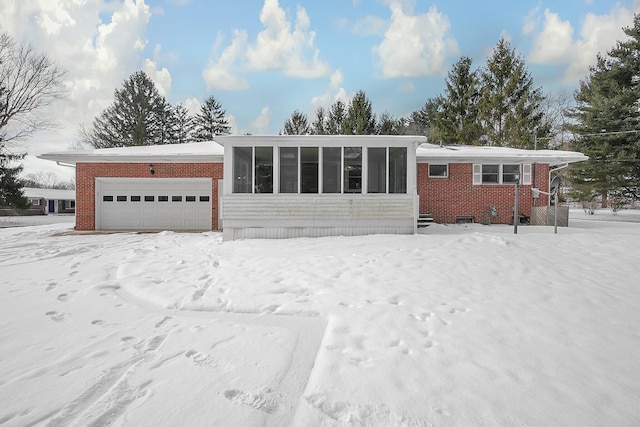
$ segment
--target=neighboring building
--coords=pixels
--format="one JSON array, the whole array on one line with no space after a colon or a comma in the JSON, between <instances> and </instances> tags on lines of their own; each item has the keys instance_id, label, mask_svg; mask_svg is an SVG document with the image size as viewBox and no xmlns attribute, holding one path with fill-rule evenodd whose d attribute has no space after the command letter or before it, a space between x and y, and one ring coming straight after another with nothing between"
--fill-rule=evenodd
<instances>
[{"instance_id":1,"label":"neighboring building","mask_svg":"<svg viewBox=\"0 0 640 427\"><path fill-rule=\"evenodd\" d=\"M213 142L101 149L44 154L39 157L76 166L76 230L224 230L224 239L370 234L379 233L395 234L415 232L418 214L428 214L440 223L473 222L511 223L513 216L515 177L520 177L520 213L523 218L530 217L532 207L546 205L549 199L543 195L534 200L532 188L548 191L551 171L588 158L580 153L551 150L538 151L491 147L454 146L444 147L425 143L427 138L420 136L223 136Z\"/></svg>"},{"instance_id":2,"label":"neighboring building","mask_svg":"<svg viewBox=\"0 0 640 427\"><path fill-rule=\"evenodd\" d=\"M70 214L75 213L75 200L76 194L75 190L52 189L40 188L23 188L24 195L28 200L31 206L25 210L5 209L0 209L0 215L30 215L65 214Z\"/></svg>"}]
</instances>

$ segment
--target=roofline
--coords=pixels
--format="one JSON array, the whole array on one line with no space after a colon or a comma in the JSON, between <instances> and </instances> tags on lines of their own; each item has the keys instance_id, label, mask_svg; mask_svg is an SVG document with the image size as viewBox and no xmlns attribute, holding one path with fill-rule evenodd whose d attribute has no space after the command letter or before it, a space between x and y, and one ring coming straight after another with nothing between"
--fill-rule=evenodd
<instances>
[{"instance_id":1,"label":"roofline","mask_svg":"<svg viewBox=\"0 0 640 427\"><path fill-rule=\"evenodd\" d=\"M168 154L154 154L120 155L91 154L79 152L62 152L58 153L47 153L37 156L37 158L53 161L67 163L74 166L78 163L180 163L223 163L223 155L215 155L193 154L186 155Z\"/></svg>"}]
</instances>

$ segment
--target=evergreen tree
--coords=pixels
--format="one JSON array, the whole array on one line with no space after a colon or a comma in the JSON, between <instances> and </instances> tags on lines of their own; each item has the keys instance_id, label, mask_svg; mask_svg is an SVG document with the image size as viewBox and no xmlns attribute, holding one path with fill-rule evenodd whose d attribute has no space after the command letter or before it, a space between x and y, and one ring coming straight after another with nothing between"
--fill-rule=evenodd
<instances>
[{"instance_id":1,"label":"evergreen tree","mask_svg":"<svg viewBox=\"0 0 640 427\"><path fill-rule=\"evenodd\" d=\"M476 144L483 132L478 119L478 106L480 94L480 88L477 70L471 71L472 59L463 56L453 67L448 74L444 96L438 98L434 100L437 105L432 121L434 131L442 142L449 144Z\"/></svg>"},{"instance_id":2,"label":"evergreen tree","mask_svg":"<svg viewBox=\"0 0 640 427\"><path fill-rule=\"evenodd\" d=\"M579 135L572 143L572 149L583 153L589 156L589 160L572 166L570 171L575 195L581 200L590 200L596 197L601 197L605 208L609 197L640 200L640 118L638 103L640 95L640 15L634 15L633 27L623 29L629 39L619 43L604 57L599 55L595 66L591 67L589 76L580 83L580 89L575 93L576 106L571 115L577 123L571 129Z\"/></svg>"},{"instance_id":3,"label":"evergreen tree","mask_svg":"<svg viewBox=\"0 0 640 427\"><path fill-rule=\"evenodd\" d=\"M295 109L290 118L285 122L283 134L288 135L306 135L310 134L311 128L310 128L306 114L303 113Z\"/></svg>"},{"instance_id":4,"label":"evergreen tree","mask_svg":"<svg viewBox=\"0 0 640 427\"><path fill-rule=\"evenodd\" d=\"M168 142L167 133L167 116L168 106L166 100L160 95L151 79L141 70L131 75L123 84L122 89L114 91L114 102L94 120L91 131L81 130L82 137L85 142L96 148L102 148L159 144Z\"/></svg>"},{"instance_id":5,"label":"evergreen tree","mask_svg":"<svg viewBox=\"0 0 640 427\"><path fill-rule=\"evenodd\" d=\"M372 105L370 100L368 100L364 91L360 90L354 96L349 105L342 129L342 134L363 135L370 135L375 133L376 129L376 118L372 111Z\"/></svg>"},{"instance_id":6,"label":"evergreen tree","mask_svg":"<svg viewBox=\"0 0 640 427\"><path fill-rule=\"evenodd\" d=\"M536 132L538 136L545 136L549 131L549 124L545 122L542 107L544 97L540 88L533 88L533 80L525 65L524 61L515 51L505 39L501 38L488 61L486 67L481 74L481 85L478 115L489 144L501 146L510 146L520 148L532 148L532 135Z\"/></svg>"},{"instance_id":7,"label":"evergreen tree","mask_svg":"<svg viewBox=\"0 0 640 427\"><path fill-rule=\"evenodd\" d=\"M347 113L345 104L341 100L336 100L332 105L330 109L326 125L326 130L327 134L332 135L336 135L343 134L343 129L346 116Z\"/></svg>"},{"instance_id":8,"label":"evergreen tree","mask_svg":"<svg viewBox=\"0 0 640 427\"><path fill-rule=\"evenodd\" d=\"M326 110L322 107L317 107L315 114L315 118L311 125L311 133L315 135L326 135L328 132L327 128L327 124L328 118Z\"/></svg>"},{"instance_id":9,"label":"evergreen tree","mask_svg":"<svg viewBox=\"0 0 640 427\"><path fill-rule=\"evenodd\" d=\"M187 143L192 141L193 125L193 119L189 114L186 108L182 104L178 104L173 108L171 113L172 115L171 138L174 143Z\"/></svg>"},{"instance_id":10,"label":"evergreen tree","mask_svg":"<svg viewBox=\"0 0 640 427\"><path fill-rule=\"evenodd\" d=\"M19 155L11 154L7 152L0 151L0 206L6 206L19 209L25 209L29 207L28 201L25 197L22 189L23 183L19 178L19 174L22 172L23 166L19 165L11 168L10 163L15 161L19 161L24 158L24 154Z\"/></svg>"},{"instance_id":11,"label":"evergreen tree","mask_svg":"<svg viewBox=\"0 0 640 427\"><path fill-rule=\"evenodd\" d=\"M400 133L398 129L398 121L396 121L390 113L385 112L381 115L376 127L376 134L381 135L397 135Z\"/></svg>"},{"instance_id":12,"label":"evergreen tree","mask_svg":"<svg viewBox=\"0 0 640 427\"><path fill-rule=\"evenodd\" d=\"M214 96L209 96L201 106L200 110L193 120L194 132L193 140L198 141L212 141L216 135L226 135L230 134L231 128L226 117L226 111L222 109L221 104L216 100Z\"/></svg>"},{"instance_id":13,"label":"evergreen tree","mask_svg":"<svg viewBox=\"0 0 640 427\"><path fill-rule=\"evenodd\" d=\"M420 110L412 112L409 118L405 121L403 133L410 135L426 135L431 143L439 143L443 142L442 137L441 137L433 124L437 116L441 113L443 100L443 97L436 97L428 100Z\"/></svg>"}]
</instances>

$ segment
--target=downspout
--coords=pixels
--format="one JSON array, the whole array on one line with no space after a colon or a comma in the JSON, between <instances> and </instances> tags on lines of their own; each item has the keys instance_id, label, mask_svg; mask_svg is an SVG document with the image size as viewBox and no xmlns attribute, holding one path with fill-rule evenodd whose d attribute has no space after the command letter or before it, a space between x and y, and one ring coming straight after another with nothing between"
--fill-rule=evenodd
<instances>
[{"instance_id":1,"label":"downspout","mask_svg":"<svg viewBox=\"0 0 640 427\"><path fill-rule=\"evenodd\" d=\"M552 180L551 175L552 173L568 167L569 163L566 163L562 165L549 170L548 185L547 190L550 191L550 187L551 181ZM550 206L550 199L548 196L548 206Z\"/></svg>"}]
</instances>

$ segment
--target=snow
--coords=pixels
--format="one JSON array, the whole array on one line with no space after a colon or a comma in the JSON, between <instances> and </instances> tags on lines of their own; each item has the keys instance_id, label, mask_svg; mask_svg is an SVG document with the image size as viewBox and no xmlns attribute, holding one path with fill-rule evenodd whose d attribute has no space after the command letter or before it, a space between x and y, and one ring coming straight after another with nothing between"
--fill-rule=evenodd
<instances>
[{"instance_id":1,"label":"snow","mask_svg":"<svg viewBox=\"0 0 640 427\"><path fill-rule=\"evenodd\" d=\"M557 165L565 163L570 163L588 160L588 156L578 152L558 150L530 150L507 147L485 146L474 146L456 145L440 146L432 144L422 144L417 149L416 155L418 159L434 161L444 163L448 162L455 163L478 163L497 162L501 163L508 162L521 163L519 162L544 163L552 165Z\"/></svg>"},{"instance_id":2,"label":"snow","mask_svg":"<svg viewBox=\"0 0 640 427\"><path fill-rule=\"evenodd\" d=\"M47 425L191 425L295 426L566 425L636 425L640 423L640 289L638 282L640 211L589 215L573 210L568 228L520 226L515 236L512 227L496 225L433 225L411 236L328 237L311 239L222 241L220 233L76 234L69 223L0 228L0 426Z\"/></svg>"}]
</instances>

